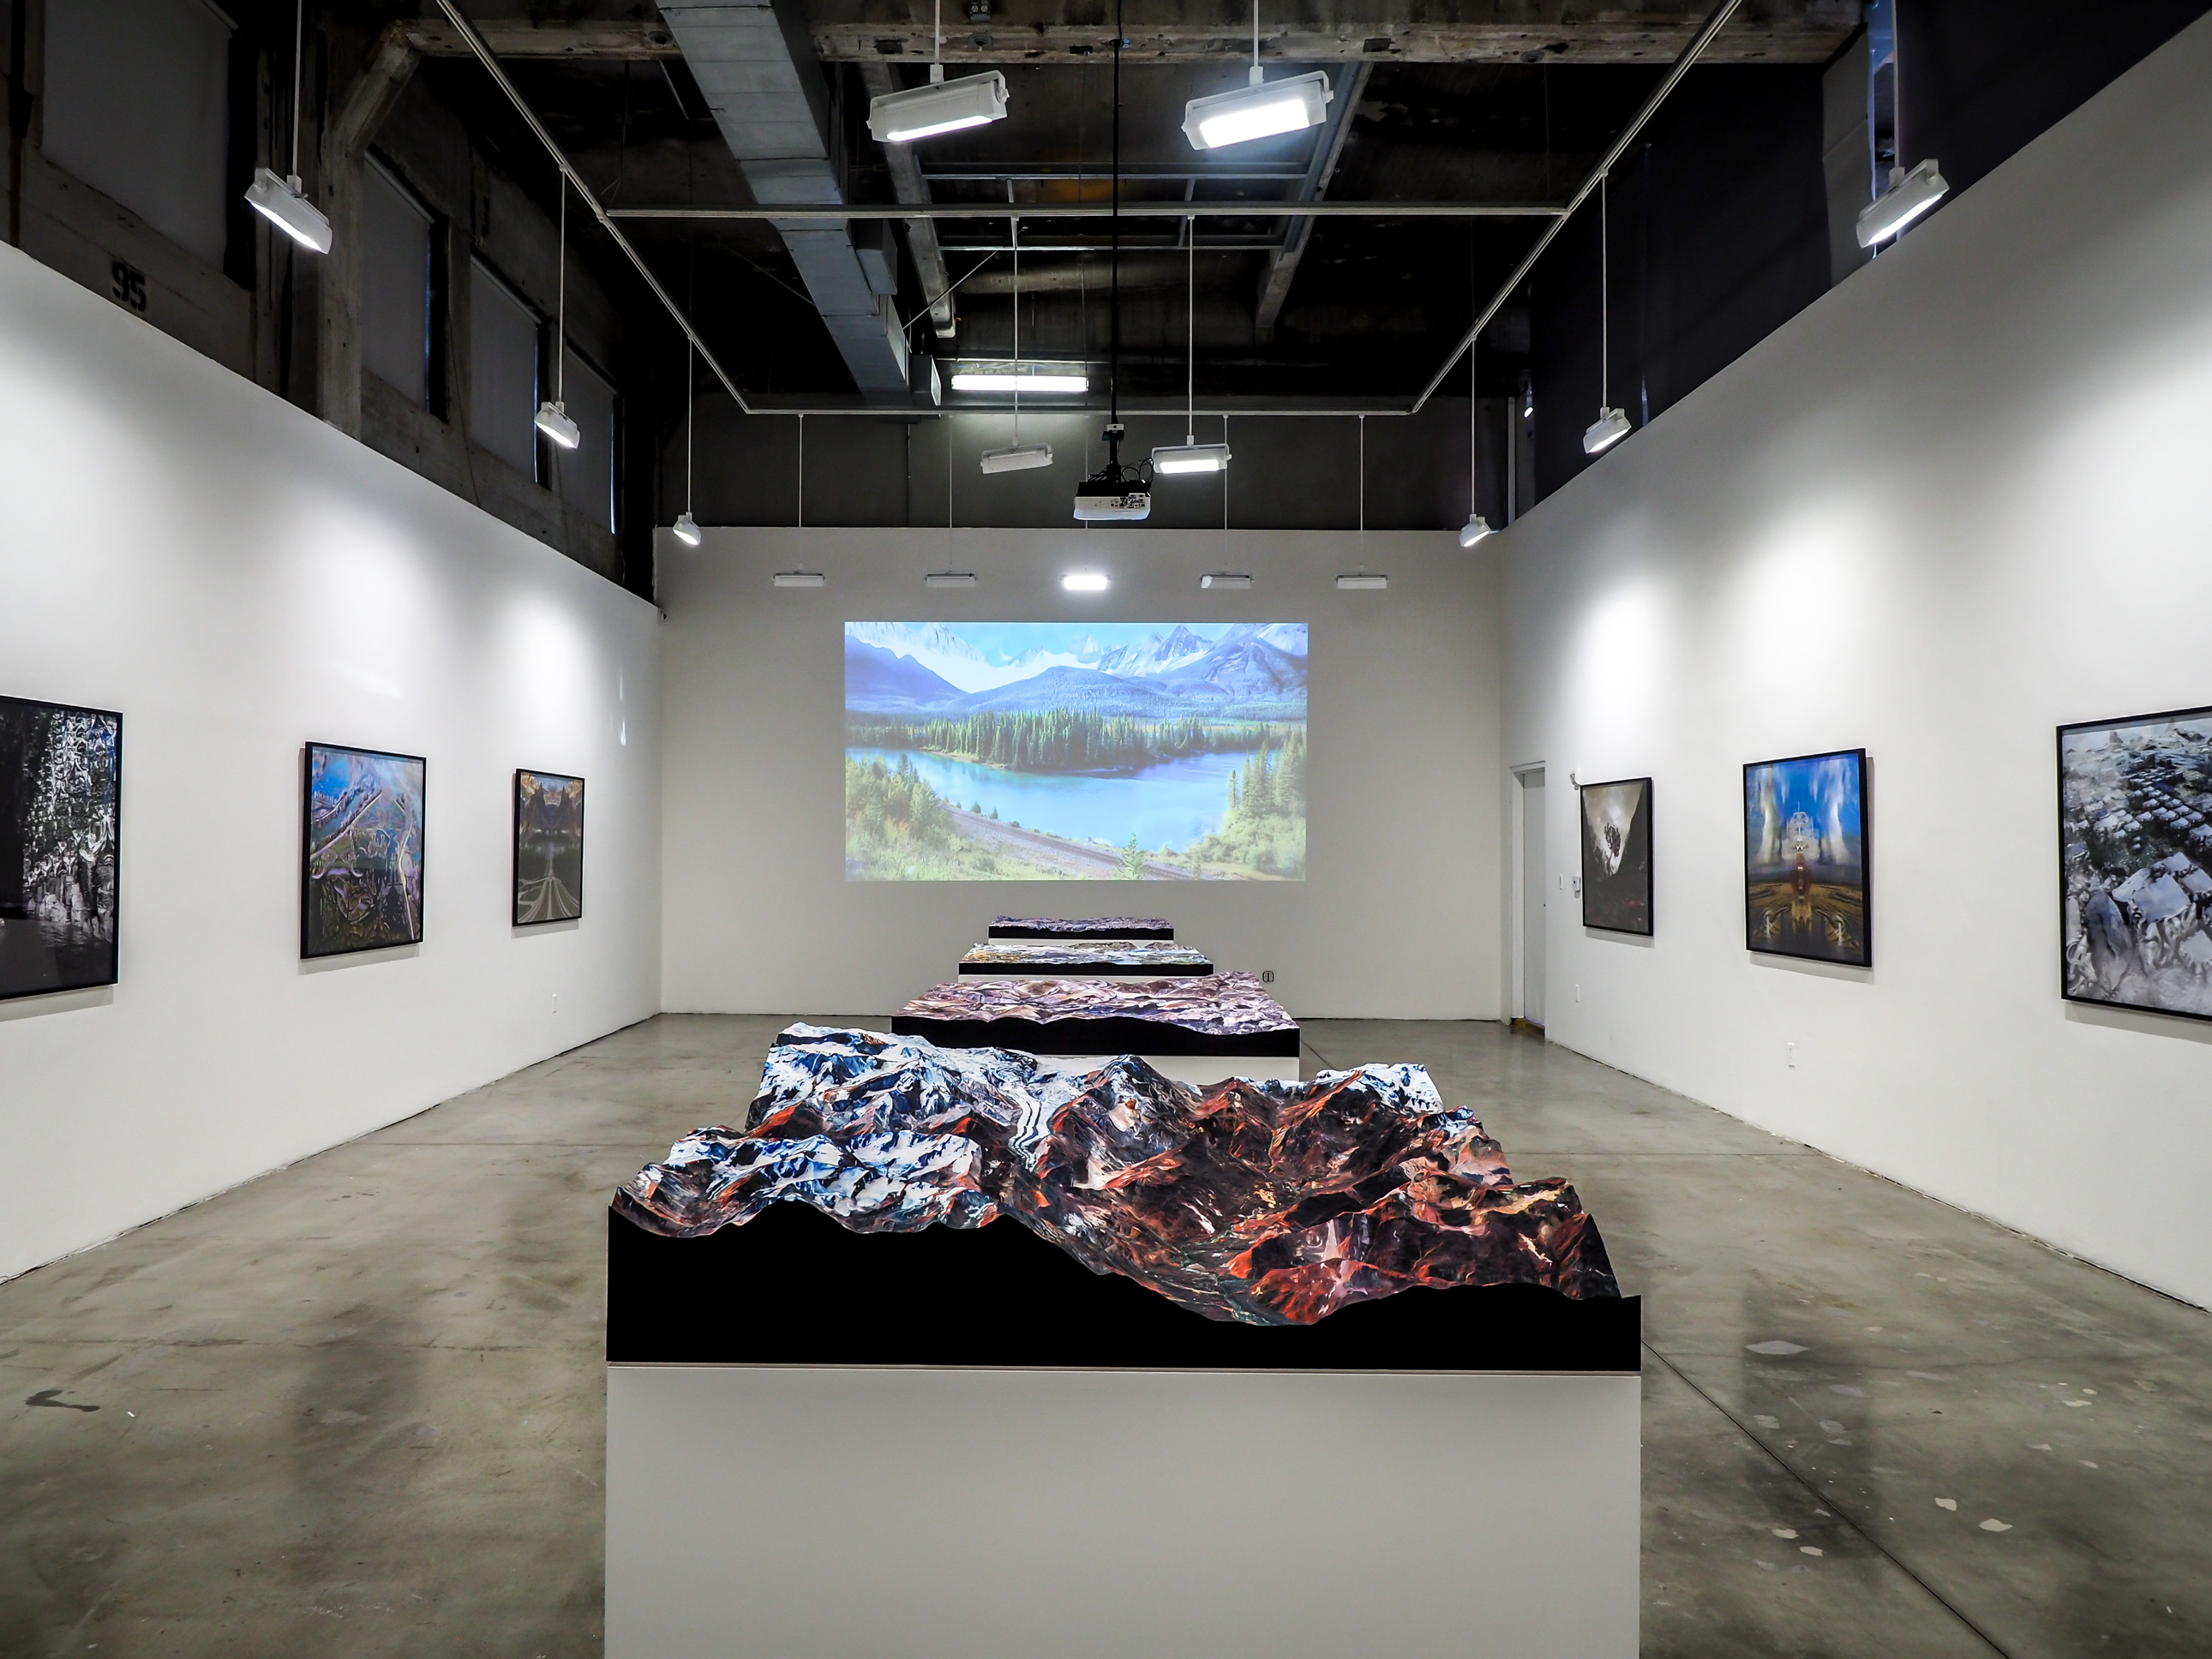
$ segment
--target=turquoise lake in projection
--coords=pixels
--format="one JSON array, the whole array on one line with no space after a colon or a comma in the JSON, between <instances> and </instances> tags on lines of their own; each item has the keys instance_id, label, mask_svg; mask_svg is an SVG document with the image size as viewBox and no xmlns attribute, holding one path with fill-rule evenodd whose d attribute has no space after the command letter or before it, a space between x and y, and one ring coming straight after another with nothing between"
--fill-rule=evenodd
<instances>
[{"instance_id":1,"label":"turquoise lake in projection","mask_svg":"<svg viewBox=\"0 0 2212 1659\"><path fill-rule=\"evenodd\" d=\"M863 763L877 757L896 769L902 754L927 783L949 803L963 809L980 805L981 813L1071 839L1123 846L1133 830L1140 848L1178 848L1220 827L1227 809L1231 779L1246 760L1243 753L1219 753L1178 758L1121 775L1014 772L923 751L853 747L846 753Z\"/></svg>"}]
</instances>

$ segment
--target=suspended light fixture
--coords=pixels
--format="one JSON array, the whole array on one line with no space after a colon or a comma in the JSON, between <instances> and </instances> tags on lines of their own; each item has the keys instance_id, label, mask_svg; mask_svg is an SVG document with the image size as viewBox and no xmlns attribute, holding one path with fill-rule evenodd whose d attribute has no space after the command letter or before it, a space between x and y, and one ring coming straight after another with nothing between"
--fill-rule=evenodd
<instances>
[{"instance_id":1,"label":"suspended light fixture","mask_svg":"<svg viewBox=\"0 0 2212 1659\"><path fill-rule=\"evenodd\" d=\"M692 341L686 336L687 384L686 434L686 505L672 525L672 532L680 542L695 548L702 544L702 533L692 511L694 471L694 446L696 388Z\"/></svg>"},{"instance_id":2,"label":"suspended light fixture","mask_svg":"<svg viewBox=\"0 0 2212 1659\"><path fill-rule=\"evenodd\" d=\"M333 242L329 218L307 198L299 172L300 99L304 23L304 0L299 0L295 9L295 67L292 90L291 157L289 175L280 178L266 167L258 167L246 195L246 203L301 246L319 254L328 254Z\"/></svg>"},{"instance_id":3,"label":"suspended light fixture","mask_svg":"<svg viewBox=\"0 0 2212 1659\"><path fill-rule=\"evenodd\" d=\"M880 143L907 143L1004 118L1007 112L1007 86L1003 74L996 70L946 82L942 62L941 2L936 7L934 49L929 82L922 87L882 94L871 100L869 130Z\"/></svg>"},{"instance_id":4,"label":"suspended light fixture","mask_svg":"<svg viewBox=\"0 0 2212 1659\"><path fill-rule=\"evenodd\" d=\"M1014 442L1010 447L984 451L981 458L981 471L987 475L1047 467L1053 464L1053 453L1048 443L1022 444L1020 438L1020 396L1024 378L1020 372L1019 221L1017 216L1012 221L1011 240L1013 265L1013 433Z\"/></svg>"},{"instance_id":5,"label":"suspended light fixture","mask_svg":"<svg viewBox=\"0 0 2212 1659\"><path fill-rule=\"evenodd\" d=\"M1468 345L1470 376L1470 514L1459 533L1459 545L1469 549L1495 532L1476 507L1480 453L1478 420L1479 414L1477 343L1471 340Z\"/></svg>"},{"instance_id":6,"label":"suspended light fixture","mask_svg":"<svg viewBox=\"0 0 2212 1659\"><path fill-rule=\"evenodd\" d=\"M1224 472L1232 455L1226 443L1199 445L1194 437L1194 264L1195 221L1186 220L1187 259L1187 396L1186 438L1184 445L1155 447L1151 457L1155 475Z\"/></svg>"},{"instance_id":7,"label":"suspended light fixture","mask_svg":"<svg viewBox=\"0 0 2212 1659\"><path fill-rule=\"evenodd\" d=\"M566 414L564 398L565 365L565 222L568 181L565 171L560 174L559 241L555 364L556 373L555 398L543 402L535 416L535 425L549 440L565 449L576 449L581 441L579 424Z\"/></svg>"},{"instance_id":8,"label":"suspended light fixture","mask_svg":"<svg viewBox=\"0 0 2212 1659\"><path fill-rule=\"evenodd\" d=\"M1609 224L1607 205L1607 174L1600 179L1601 213L1601 406L1598 418L1585 431L1582 443L1586 453L1594 456L1603 453L1628 435L1632 428L1623 409L1609 406Z\"/></svg>"},{"instance_id":9,"label":"suspended light fixture","mask_svg":"<svg viewBox=\"0 0 2212 1659\"><path fill-rule=\"evenodd\" d=\"M1064 590L1071 592L1091 592L1106 591L1110 585L1109 578L1103 572L1089 571L1071 571L1063 575L1061 585Z\"/></svg>"},{"instance_id":10,"label":"suspended light fixture","mask_svg":"<svg viewBox=\"0 0 2212 1659\"><path fill-rule=\"evenodd\" d=\"M1201 575L1200 585L1202 590L1221 590L1241 591L1250 589L1254 585L1254 579L1249 574L1241 573L1218 572Z\"/></svg>"},{"instance_id":11,"label":"suspended light fixture","mask_svg":"<svg viewBox=\"0 0 2212 1659\"><path fill-rule=\"evenodd\" d=\"M1001 368L956 370L950 380L953 389L961 392L1052 393L1079 393L1088 390L1087 374L1075 371L1034 369L1024 373Z\"/></svg>"},{"instance_id":12,"label":"suspended light fixture","mask_svg":"<svg viewBox=\"0 0 2212 1659\"><path fill-rule=\"evenodd\" d=\"M1888 187L1857 216L1856 233L1858 246L1867 249L1899 234L1932 209L1947 195L1948 187L1934 158L1928 158L1908 171L1893 167Z\"/></svg>"},{"instance_id":13,"label":"suspended light fixture","mask_svg":"<svg viewBox=\"0 0 2212 1659\"><path fill-rule=\"evenodd\" d=\"M1086 477L1076 493L1073 516L1080 522L1141 521L1149 517L1151 483L1149 465L1125 466L1118 453L1127 433L1118 418L1118 368L1120 335L1119 293L1119 221L1121 44L1123 40L1121 0L1116 0L1114 40L1111 244L1111 288L1109 372L1109 422L1103 435L1110 450L1108 465Z\"/></svg>"},{"instance_id":14,"label":"suspended light fixture","mask_svg":"<svg viewBox=\"0 0 2212 1659\"><path fill-rule=\"evenodd\" d=\"M1253 55L1246 88L1188 100L1182 129L1194 149L1205 150L1320 125L1326 118L1326 106L1335 96L1327 73L1317 71L1274 82L1265 82L1259 60L1259 0L1253 0Z\"/></svg>"}]
</instances>

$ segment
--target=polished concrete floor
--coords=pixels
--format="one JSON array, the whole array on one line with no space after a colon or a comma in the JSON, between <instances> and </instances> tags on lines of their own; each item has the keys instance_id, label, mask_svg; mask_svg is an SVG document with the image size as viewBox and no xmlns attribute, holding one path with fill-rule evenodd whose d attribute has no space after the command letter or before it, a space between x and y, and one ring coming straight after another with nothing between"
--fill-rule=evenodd
<instances>
[{"instance_id":1,"label":"polished concrete floor","mask_svg":"<svg viewBox=\"0 0 2212 1659\"><path fill-rule=\"evenodd\" d=\"M0 1655L574 1656L600 1650L602 1425L600 1215L611 1186L689 1127L739 1117L777 1020L676 1017L633 1028L0 1287ZM2209 1655L2212 1642L2212 1318L1887 1182L1531 1038L1482 1024L1316 1022L1308 1065L1415 1059L1430 1065L1447 1101L1477 1105L1520 1175L1568 1175L1600 1221L1626 1288L1646 1297L1644 1652L1670 1656ZM1408 1587L1437 1652L1480 1651L1480 1613L1442 1586ZM1530 1522L1575 1548L1571 1492L1527 1493Z\"/></svg>"}]
</instances>

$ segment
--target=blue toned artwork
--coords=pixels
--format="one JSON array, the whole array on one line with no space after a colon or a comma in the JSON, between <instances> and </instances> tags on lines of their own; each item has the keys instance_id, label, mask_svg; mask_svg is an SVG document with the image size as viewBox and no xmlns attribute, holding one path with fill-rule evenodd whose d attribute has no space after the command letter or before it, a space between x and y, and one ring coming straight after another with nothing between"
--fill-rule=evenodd
<instances>
[{"instance_id":1,"label":"blue toned artwork","mask_svg":"<svg viewBox=\"0 0 2212 1659\"><path fill-rule=\"evenodd\" d=\"M849 623L845 625L846 871L848 880L1304 879L1306 852L1308 627L1303 623Z\"/></svg>"},{"instance_id":2,"label":"blue toned artwork","mask_svg":"<svg viewBox=\"0 0 2212 1659\"><path fill-rule=\"evenodd\" d=\"M1752 951L1870 967L1871 946L1865 751L1848 750L1747 765L1744 769L1747 945Z\"/></svg>"},{"instance_id":3,"label":"blue toned artwork","mask_svg":"<svg viewBox=\"0 0 2212 1659\"><path fill-rule=\"evenodd\" d=\"M426 762L418 757L312 743L307 746L301 902L301 955L312 958L417 943L423 938L423 840Z\"/></svg>"}]
</instances>

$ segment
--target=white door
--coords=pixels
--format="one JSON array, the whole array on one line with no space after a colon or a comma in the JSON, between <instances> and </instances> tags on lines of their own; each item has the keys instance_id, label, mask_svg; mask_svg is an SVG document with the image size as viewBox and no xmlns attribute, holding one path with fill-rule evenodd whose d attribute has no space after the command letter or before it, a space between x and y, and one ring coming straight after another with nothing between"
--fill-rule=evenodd
<instances>
[{"instance_id":1,"label":"white door","mask_svg":"<svg viewBox=\"0 0 2212 1659\"><path fill-rule=\"evenodd\" d=\"M1550 884L1545 840L1545 775L1541 769L1521 774L1522 907L1522 1017L1540 1028L1545 1024L1546 951L1547 901Z\"/></svg>"}]
</instances>

